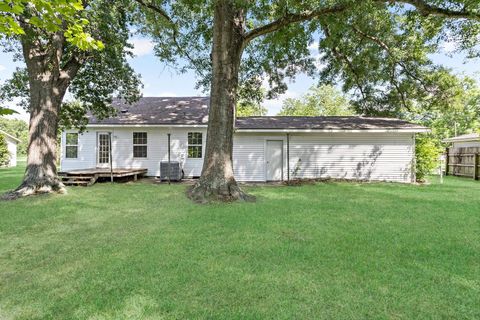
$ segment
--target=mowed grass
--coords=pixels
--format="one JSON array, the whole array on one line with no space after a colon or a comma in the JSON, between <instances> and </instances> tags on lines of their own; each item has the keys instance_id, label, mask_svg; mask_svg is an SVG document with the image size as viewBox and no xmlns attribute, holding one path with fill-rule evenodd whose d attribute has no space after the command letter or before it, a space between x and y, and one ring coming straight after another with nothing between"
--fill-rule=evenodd
<instances>
[{"instance_id":1,"label":"mowed grass","mask_svg":"<svg viewBox=\"0 0 480 320\"><path fill-rule=\"evenodd\" d=\"M293 187L261 186L246 188L259 199L254 203L196 205L184 198L185 185L158 185L146 182L119 184L102 183L86 188L69 188L67 195L27 198L12 202L0 202L0 319L356 319L480 319L480 183L467 179L447 178L442 186L435 178L430 186L388 184L323 183ZM20 167L13 169L0 169L0 193L19 184L24 169Z\"/></svg>"}]
</instances>

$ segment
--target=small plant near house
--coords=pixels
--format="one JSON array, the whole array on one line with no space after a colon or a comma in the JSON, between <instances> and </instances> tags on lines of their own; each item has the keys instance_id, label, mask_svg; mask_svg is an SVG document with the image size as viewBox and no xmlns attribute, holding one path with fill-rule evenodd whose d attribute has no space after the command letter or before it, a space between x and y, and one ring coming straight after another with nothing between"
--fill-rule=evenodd
<instances>
[{"instance_id":1,"label":"small plant near house","mask_svg":"<svg viewBox=\"0 0 480 320\"><path fill-rule=\"evenodd\" d=\"M9 163L10 159L10 155L8 149L6 140L4 136L2 135L0 135L0 167L5 166Z\"/></svg>"},{"instance_id":2,"label":"small plant near house","mask_svg":"<svg viewBox=\"0 0 480 320\"><path fill-rule=\"evenodd\" d=\"M289 186L296 185L300 185L304 183L306 181L304 180L303 180L298 177L298 174L301 168L301 159L298 159L298 160L295 166L292 171L291 176L291 180L287 182L287 185L291 185Z\"/></svg>"},{"instance_id":3,"label":"small plant near house","mask_svg":"<svg viewBox=\"0 0 480 320\"><path fill-rule=\"evenodd\" d=\"M419 182L424 182L427 175L431 174L434 169L438 166L438 158L441 152L439 147L435 143L435 142L431 137L427 136L418 136L416 139L415 149L416 155L416 165L415 163L416 180Z\"/></svg>"},{"instance_id":4,"label":"small plant near house","mask_svg":"<svg viewBox=\"0 0 480 320\"><path fill-rule=\"evenodd\" d=\"M296 164L294 170L292 172L292 176L294 180L297 180L298 178L298 174L301 168L301 159L299 159Z\"/></svg>"}]
</instances>

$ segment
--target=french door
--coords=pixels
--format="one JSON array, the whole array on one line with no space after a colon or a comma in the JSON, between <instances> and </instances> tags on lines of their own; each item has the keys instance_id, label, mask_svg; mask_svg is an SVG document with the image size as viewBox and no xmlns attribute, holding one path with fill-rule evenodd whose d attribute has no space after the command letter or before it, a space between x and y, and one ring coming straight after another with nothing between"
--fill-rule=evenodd
<instances>
[{"instance_id":1,"label":"french door","mask_svg":"<svg viewBox=\"0 0 480 320\"><path fill-rule=\"evenodd\" d=\"M97 167L109 167L110 161L110 137L109 133L98 133L97 140Z\"/></svg>"}]
</instances>

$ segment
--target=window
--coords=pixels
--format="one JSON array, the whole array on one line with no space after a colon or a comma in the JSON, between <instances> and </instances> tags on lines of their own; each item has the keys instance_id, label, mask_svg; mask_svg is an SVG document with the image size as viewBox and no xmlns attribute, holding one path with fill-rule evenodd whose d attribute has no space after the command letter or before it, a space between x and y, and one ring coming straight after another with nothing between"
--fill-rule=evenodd
<instances>
[{"instance_id":1,"label":"window","mask_svg":"<svg viewBox=\"0 0 480 320\"><path fill-rule=\"evenodd\" d=\"M202 133L200 132L192 132L188 133L188 158L202 158Z\"/></svg>"},{"instance_id":2,"label":"window","mask_svg":"<svg viewBox=\"0 0 480 320\"><path fill-rule=\"evenodd\" d=\"M145 132L134 132L133 135L133 154L134 158L147 158L147 133Z\"/></svg>"},{"instance_id":3,"label":"window","mask_svg":"<svg viewBox=\"0 0 480 320\"><path fill-rule=\"evenodd\" d=\"M78 156L78 133L66 133L66 143L65 158L77 158Z\"/></svg>"}]
</instances>

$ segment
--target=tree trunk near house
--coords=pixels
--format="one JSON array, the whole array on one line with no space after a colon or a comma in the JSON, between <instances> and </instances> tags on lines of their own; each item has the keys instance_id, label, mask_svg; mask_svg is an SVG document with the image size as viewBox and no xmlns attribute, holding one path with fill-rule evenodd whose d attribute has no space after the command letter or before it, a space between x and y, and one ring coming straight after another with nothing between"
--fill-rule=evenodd
<instances>
[{"instance_id":1,"label":"tree trunk near house","mask_svg":"<svg viewBox=\"0 0 480 320\"><path fill-rule=\"evenodd\" d=\"M24 177L22 183L14 192L17 197L30 195L40 193L46 193L55 192L64 193L65 189L57 175L56 163L57 157L57 145L58 115L65 91L54 84L54 80L49 80L30 91L32 96L30 107L29 141L27 155L27 165Z\"/></svg>"},{"instance_id":2,"label":"tree trunk near house","mask_svg":"<svg viewBox=\"0 0 480 320\"><path fill-rule=\"evenodd\" d=\"M58 177L56 164L57 156L57 134L59 119L59 112L63 99L72 77L78 70L80 65L74 58L69 62L66 69L60 69L60 63L64 39L62 35L53 40L53 50L42 51L31 43L22 43L24 57L26 62L29 78L30 100L29 113L30 111L29 137L27 153L27 166L22 183L14 190L5 194L2 198L9 200L36 194L57 192L62 194L66 191L64 186Z\"/></svg>"},{"instance_id":3,"label":"tree trunk near house","mask_svg":"<svg viewBox=\"0 0 480 320\"><path fill-rule=\"evenodd\" d=\"M238 185L234 177L232 157L233 147L233 135L236 99L239 69L243 48L244 17L242 11L235 8L234 1L233 0L218 1L215 8L212 55L212 77L209 116L209 123L207 131L206 153L201 176L198 182L187 193L193 201L203 203L212 200L229 201L242 200L251 201L255 198L243 192Z\"/></svg>"}]
</instances>

